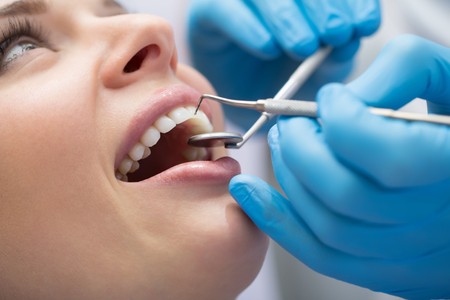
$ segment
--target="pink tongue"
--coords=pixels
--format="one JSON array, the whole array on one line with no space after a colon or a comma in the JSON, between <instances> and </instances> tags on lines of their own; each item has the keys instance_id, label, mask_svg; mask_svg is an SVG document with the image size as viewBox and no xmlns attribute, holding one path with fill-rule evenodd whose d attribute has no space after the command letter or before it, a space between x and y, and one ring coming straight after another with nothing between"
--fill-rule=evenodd
<instances>
[{"instance_id":1,"label":"pink tongue","mask_svg":"<svg viewBox=\"0 0 450 300\"><path fill-rule=\"evenodd\" d=\"M128 178L130 182L136 182L145 180L158 174L176 165L186 162L186 159L182 156L182 152L188 148L186 140L187 134L186 132L187 128L183 125L179 125L167 134L161 134L161 139L155 146L151 148L152 153L147 159L139 161L140 166L139 170L132 174L128 174Z\"/></svg>"}]
</instances>

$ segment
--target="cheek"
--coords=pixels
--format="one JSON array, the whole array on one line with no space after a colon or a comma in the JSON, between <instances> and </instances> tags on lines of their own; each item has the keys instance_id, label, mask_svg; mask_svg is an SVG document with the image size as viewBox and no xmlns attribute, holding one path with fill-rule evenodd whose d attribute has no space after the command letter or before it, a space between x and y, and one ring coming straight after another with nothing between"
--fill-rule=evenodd
<instances>
[{"instance_id":1,"label":"cheek","mask_svg":"<svg viewBox=\"0 0 450 300\"><path fill-rule=\"evenodd\" d=\"M61 62L53 55L41 55L0 86L1 99L7 99L1 102L2 112L0 112L2 119L9 121L5 125L11 124L11 131L27 131L36 134L42 133L41 138L47 133L54 133L59 134L54 138L62 138L68 140L77 134L76 126L83 130L83 128L90 125L85 123L94 113L96 86L97 80L92 72L79 67L79 62L69 60ZM71 136L67 136L67 130L71 130ZM7 114L4 109L7 109Z\"/></svg>"},{"instance_id":2,"label":"cheek","mask_svg":"<svg viewBox=\"0 0 450 300\"><path fill-rule=\"evenodd\" d=\"M14 85L10 88L1 90L3 99L8 99L0 103L1 139L7 143L1 143L0 150L8 155L3 164L9 164L12 169L20 170L20 166L24 166L28 169L40 169L48 174L48 172L52 166L63 166L70 163L75 168L74 161L79 157L81 162L86 154L89 137L93 132L89 130L93 125L93 116L94 112L92 99L92 95L87 94L87 88L80 82L73 80L78 75L74 74L66 78L60 76L58 81L51 76L33 76L28 80L22 80L20 85Z\"/></svg>"},{"instance_id":3,"label":"cheek","mask_svg":"<svg viewBox=\"0 0 450 300\"><path fill-rule=\"evenodd\" d=\"M1 217L7 222L16 222L25 216L31 219L35 217L32 213L48 208L43 216L52 220L63 214L72 217L70 210L59 210L57 204L64 202L64 207L74 207L86 197L78 192L85 188L86 176L93 177L87 170L94 172L96 156L92 152L92 145L96 145L93 130L93 96L88 93L89 87L75 78L83 78L74 70L68 77L60 76L55 78L54 74L31 75L13 86L0 89L0 146L2 171L0 175L0 202L14 211L10 215L0 212Z\"/></svg>"}]
</instances>

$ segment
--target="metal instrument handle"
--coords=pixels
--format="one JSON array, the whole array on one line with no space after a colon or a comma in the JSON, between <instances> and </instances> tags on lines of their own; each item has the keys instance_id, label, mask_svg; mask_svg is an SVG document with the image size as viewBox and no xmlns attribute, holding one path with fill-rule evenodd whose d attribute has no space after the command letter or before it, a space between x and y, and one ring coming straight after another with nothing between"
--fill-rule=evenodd
<instances>
[{"instance_id":1,"label":"metal instrument handle","mask_svg":"<svg viewBox=\"0 0 450 300\"><path fill-rule=\"evenodd\" d=\"M269 99L264 102L264 107L265 111L271 114L290 116L299 116L315 118L317 117L317 103L312 101L292 100L275 100Z\"/></svg>"},{"instance_id":2,"label":"metal instrument handle","mask_svg":"<svg viewBox=\"0 0 450 300\"><path fill-rule=\"evenodd\" d=\"M315 71L320 65L328 56L331 52L333 48L329 46L319 48L316 52L305 60L297 69L291 76L287 82L277 94L273 99L275 100L280 99L287 99L291 98ZM243 137L243 141L235 145L228 144L224 147L228 148L239 149L267 122L272 119L274 115L264 112L251 128L247 131Z\"/></svg>"}]
</instances>

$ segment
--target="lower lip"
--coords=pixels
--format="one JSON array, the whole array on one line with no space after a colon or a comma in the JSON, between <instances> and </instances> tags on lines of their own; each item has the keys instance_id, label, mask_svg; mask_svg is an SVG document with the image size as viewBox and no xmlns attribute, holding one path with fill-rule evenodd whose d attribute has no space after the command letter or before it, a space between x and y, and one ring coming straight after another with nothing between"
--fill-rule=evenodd
<instances>
[{"instance_id":1,"label":"lower lip","mask_svg":"<svg viewBox=\"0 0 450 300\"><path fill-rule=\"evenodd\" d=\"M137 183L137 184L141 184L157 186L166 185L178 185L182 184L197 185L227 183L235 176L241 173L240 165L237 161L229 157L224 157L214 161L199 161L181 164L171 168L151 178Z\"/></svg>"}]
</instances>

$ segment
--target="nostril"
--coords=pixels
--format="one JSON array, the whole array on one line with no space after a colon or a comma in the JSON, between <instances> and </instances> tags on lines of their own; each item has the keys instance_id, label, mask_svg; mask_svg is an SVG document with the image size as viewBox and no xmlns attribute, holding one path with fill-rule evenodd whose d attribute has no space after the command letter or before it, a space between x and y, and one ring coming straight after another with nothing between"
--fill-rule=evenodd
<instances>
[{"instance_id":1,"label":"nostril","mask_svg":"<svg viewBox=\"0 0 450 300\"><path fill-rule=\"evenodd\" d=\"M128 63L125 67L124 70L125 73L132 73L140 69L141 66L144 60L147 58L153 59L158 57L160 54L160 47L157 45L153 44L144 48L137 53Z\"/></svg>"}]
</instances>

